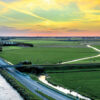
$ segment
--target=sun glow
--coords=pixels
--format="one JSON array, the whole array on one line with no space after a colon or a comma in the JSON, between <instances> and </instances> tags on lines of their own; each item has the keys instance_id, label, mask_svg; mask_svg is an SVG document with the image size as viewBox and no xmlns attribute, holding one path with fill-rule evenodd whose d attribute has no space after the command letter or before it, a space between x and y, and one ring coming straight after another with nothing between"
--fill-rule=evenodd
<instances>
[{"instance_id":1,"label":"sun glow","mask_svg":"<svg viewBox=\"0 0 100 100\"><path fill-rule=\"evenodd\" d=\"M53 34L58 35L67 35L67 36L72 34L73 35L78 34L82 34L84 35L88 33L89 35L91 34L92 36L94 32L94 34L99 34L100 36L100 0L11 0L9 3L8 0L0 0L0 32L8 32L10 35L11 31L13 34L16 30L16 34L22 32L26 34L32 33L33 34L47 34L48 36ZM8 31L6 31L7 29Z\"/></svg>"},{"instance_id":2,"label":"sun glow","mask_svg":"<svg viewBox=\"0 0 100 100\"><path fill-rule=\"evenodd\" d=\"M51 4L53 2L50 0L46 0L44 1L48 4Z\"/></svg>"}]
</instances>

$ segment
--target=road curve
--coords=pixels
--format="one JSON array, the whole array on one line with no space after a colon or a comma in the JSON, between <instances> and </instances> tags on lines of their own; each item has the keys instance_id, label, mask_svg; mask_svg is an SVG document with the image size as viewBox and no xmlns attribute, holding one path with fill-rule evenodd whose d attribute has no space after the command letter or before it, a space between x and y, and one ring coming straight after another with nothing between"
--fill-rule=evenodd
<instances>
[{"instance_id":1,"label":"road curve","mask_svg":"<svg viewBox=\"0 0 100 100\"><path fill-rule=\"evenodd\" d=\"M83 60L87 60L88 59L100 57L100 54L97 55L88 57L86 57L82 58L69 61L66 61L59 64L65 64L75 62ZM90 45L86 45L87 47L92 49L98 52L100 52L100 50Z\"/></svg>"},{"instance_id":2,"label":"road curve","mask_svg":"<svg viewBox=\"0 0 100 100\"><path fill-rule=\"evenodd\" d=\"M100 52L100 50L90 45L87 45L88 48L92 48L94 50L98 52Z\"/></svg>"},{"instance_id":3,"label":"road curve","mask_svg":"<svg viewBox=\"0 0 100 100\"><path fill-rule=\"evenodd\" d=\"M74 100L72 98L68 97L66 96L68 95L64 95L51 89L46 87L47 86L42 85L36 81L31 79L29 76L24 75L20 72L18 71L14 68L8 68L6 69L8 73L9 73L17 80L21 83L31 91L39 96L44 100L48 100L46 98L42 97L40 96L42 95L38 95L40 94L35 91L38 90L47 95L57 100ZM2 59L0 59L0 65L9 65L7 62Z\"/></svg>"}]
</instances>

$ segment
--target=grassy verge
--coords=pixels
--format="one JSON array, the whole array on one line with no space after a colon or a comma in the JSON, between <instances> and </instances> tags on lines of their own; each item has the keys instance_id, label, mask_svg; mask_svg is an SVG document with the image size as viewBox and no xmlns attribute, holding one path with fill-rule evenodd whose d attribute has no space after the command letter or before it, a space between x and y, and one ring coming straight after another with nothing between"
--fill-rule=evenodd
<instances>
[{"instance_id":1,"label":"grassy verge","mask_svg":"<svg viewBox=\"0 0 100 100\"><path fill-rule=\"evenodd\" d=\"M38 81L38 77L34 74L27 73L32 79Z\"/></svg>"},{"instance_id":2,"label":"grassy verge","mask_svg":"<svg viewBox=\"0 0 100 100\"><path fill-rule=\"evenodd\" d=\"M32 79L34 80L34 79L40 84L48 88L54 90L52 91L56 91L58 93L65 95L65 96L70 98L74 100L76 100L76 97L72 96L73 95L62 93L64 92L59 91L56 89L42 82L38 80L37 76L33 74L29 74Z\"/></svg>"},{"instance_id":3,"label":"grassy verge","mask_svg":"<svg viewBox=\"0 0 100 100\"><path fill-rule=\"evenodd\" d=\"M87 71L85 70L81 71L83 70L79 71L78 70L76 71L68 71L70 72L66 71L62 71L56 72L57 71L50 73L47 74L51 77L47 79L51 84L62 86L62 87L71 89L72 92L73 90L76 91L81 94L94 100L98 99L99 100L100 100L100 94L99 96L100 92L100 84L99 86L100 82L100 77L99 79L100 73L100 69L96 69L92 70L87 70Z\"/></svg>"},{"instance_id":4,"label":"grassy verge","mask_svg":"<svg viewBox=\"0 0 100 100\"><path fill-rule=\"evenodd\" d=\"M12 85L14 89L15 88L25 100L42 100L42 99L38 97L38 96L34 94L30 91L24 86L15 79L4 70L2 69L0 69L0 73L11 85L11 87Z\"/></svg>"},{"instance_id":5,"label":"grassy verge","mask_svg":"<svg viewBox=\"0 0 100 100\"><path fill-rule=\"evenodd\" d=\"M39 91L37 91L38 93L45 97L49 100L56 100L54 99L49 96L48 96L45 94Z\"/></svg>"}]
</instances>

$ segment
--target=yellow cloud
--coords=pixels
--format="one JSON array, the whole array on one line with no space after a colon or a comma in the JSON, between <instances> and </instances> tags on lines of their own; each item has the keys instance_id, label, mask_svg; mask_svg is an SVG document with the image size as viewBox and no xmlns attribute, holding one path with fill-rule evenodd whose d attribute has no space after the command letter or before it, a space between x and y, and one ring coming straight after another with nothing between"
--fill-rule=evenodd
<instances>
[{"instance_id":1,"label":"yellow cloud","mask_svg":"<svg viewBox=\"0 0 100 100\"><path fill-rule=\"evenodd\" d=\"M8 20L13 21L17 22L15 21L22 21L18 19L18 20L14 18L9 17L1 15L0 16L1 17Z\"/></svg>"},{"instance_id":2,"label":"yellow cloud","mask_svg":"<svg viewBox=\"0 0 100 100\"><path fill-rule=\"evenodd\" d=\"M25 10L19 9L13 6L0 1L0 4L6 7L6 8L14 10L28 15L38 18L42 20L49 20L45 18L44 18L33 13Z\"/></svg>"},{"instance_id":3,"label":"yellow cloud","mask_svg":"<svg viewBox=\"0 0 100 100\"><path fill-rule=\"evenodd\" d=\"M100 6L100 0L18 0L20 1L13 2L8 4L0 1L0 5L3 5L5 7L3 11L1 12L0 10L1 17L3 18L7 18L5 19L16 21L17 19L12 18L4 16L2 15L5 13L7 13L7 11L13 10L27 15L35 17L42 20L42 22L32 23L34 22L28 22L24 21L24 22L21 21L17 23L9 23L9 26L13 26L13 25L19 29L30 29L34 31L37 30L43 31L44 30L51 30L55 29L57 32L57 30L61 30L65 31L66 29L66 31L74 28L76 29L85 30L100 30L99 28L100 26L100 15L93 14L96 13L100 13L100 10L97 10L93 9L97 6ZM79 13L81 12L85 15L79 19L75 19L71 20L69 18L69 21L61 22L63 21L59 22L53 21L46 18L40 16L34 13L35 10L38 9L42 9L47 10L47 11L51 9L55 9L59 11L59 10L63 11L65 8L63 7L66 7L71 3L73 2L76 3L79 8L80 12ZM62 11L62 15L64 15L63 13ZM67 19L67 15L66 14L66 17ZM67 13L67 9L66 12Z\"/></svg>"}]
</instances>

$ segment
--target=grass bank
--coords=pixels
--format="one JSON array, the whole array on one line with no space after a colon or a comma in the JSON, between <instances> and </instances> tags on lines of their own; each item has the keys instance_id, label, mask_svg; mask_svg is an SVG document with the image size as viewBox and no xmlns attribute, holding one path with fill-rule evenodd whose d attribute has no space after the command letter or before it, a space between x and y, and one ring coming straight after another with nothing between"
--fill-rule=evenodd
<instances>
[{"instance_id":1,"label":"grass bank","mask_svg":"<svg viewBox=\"0 0 100 100\"><path fill-rule=\"evenodd\" d=\"M8 82L12 85L10 86L14 86L12 87L15 88L25 100L42 100L42 99L38 97L38 96L34 94L30 91L24 86L15 79L4 70L2 69L0 69L0 73L7 81Z\"/></svg>"},{"instance_id":2,"label":"grass bank","mask_svg":"<svg viewBox=\"0 0 100 100\"><path fill-rule=\"evenodd\" d=\"M46 95L43 93L39 91L37 91L38 93L45 97L49 100L56 100L52 98L51 97Z\"/></svg>"},{"instance_id":3,"label":"grass bank","mask_svg":"<svg viewBox=\"0 0 100 100\"><path fill-rule=\"evenodd\" d=\"M64 70L60 71L56 72L58 71L53 71L52 73L52 71L49 73L48 74L50 78L47 78L47 80L51 83L55 85L59 85L59 86L73 90L81 94L94 100L98 99L99 100L100 100L100 94L99 96L100 92L100 84L99 86L100 82L100 68L91 70L90 69L81 71L79 70L74 70L66 71Z\"/></svg>"}]
</instances>

